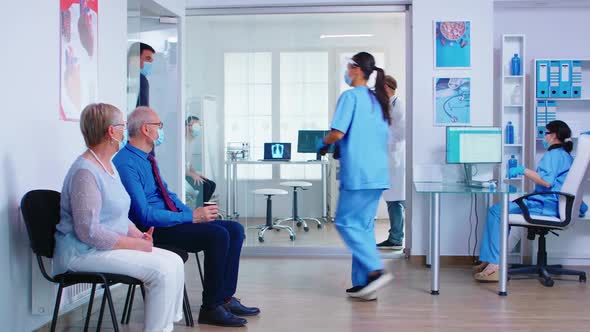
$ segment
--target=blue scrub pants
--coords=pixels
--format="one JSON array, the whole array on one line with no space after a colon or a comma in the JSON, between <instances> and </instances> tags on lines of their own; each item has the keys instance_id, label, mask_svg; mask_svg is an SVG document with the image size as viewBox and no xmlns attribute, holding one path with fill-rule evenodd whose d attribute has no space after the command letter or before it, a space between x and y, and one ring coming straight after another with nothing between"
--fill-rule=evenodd
<instances>
[{"instance_id":1,"label":"blue scrub pants","mask_svg":"<svg viewBox=\"0 0 590 332\"><path fill-rule=\"evenodd\" d=\"M380 258L376 245L374 228L375 218L380 198L383 190L379 189L355 190L344 190L340 189L339 197L335 220L336 227L344 241L352 253L352 286L365 286L368 282L368 276L370 272L383 269L383 265Z\"/></svg>"},{"instance_id":2,"label":"blue scrub pants","mask_svg":"<svg viewBox=\"0 0 590 332\"><path fill-rule=\"evenodd\" d=\"M499 264L500 244L500 235L501 213L501 204L492 205L488 210L487 219L483 233L481 246L480 247L480 261L495 264ZM522 213L520 207L515 203L511 202L509 205L509 214L518 214Z\"/></svg>"}]
</instances>

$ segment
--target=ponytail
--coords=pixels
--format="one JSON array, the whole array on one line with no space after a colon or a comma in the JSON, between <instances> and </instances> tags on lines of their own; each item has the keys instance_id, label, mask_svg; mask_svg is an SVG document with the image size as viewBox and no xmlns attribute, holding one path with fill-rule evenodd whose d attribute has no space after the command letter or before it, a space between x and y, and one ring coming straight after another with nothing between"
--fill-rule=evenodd
<instances>
[{"instance_id":1,"label":"ponytail","mask_svg":"<svg viewBox=\"0 0 590 332\"><path fill-rule=\"evenodd\" d=\"M574 146L571 137L571 130L568 125L564 122L560 120L556 120L549 122L546 126L547 130L555 134L560 143L552 145L550 149L561 147L563 147L566 152L570 153L573 149Z\"/></svg>"},{"instance_id":2,"label":"ponytail","mask_svg":"<svg viewBox=\"0 0 590 332\"><path fill-rule=\"evenodd\" d=\"M391 114L390 109L389 98L386 92L385 87L385 74L383 69L375 66L374 68L377 72L377 76L375 86L375 94L378 101L382 109L383 117L384 120L387 121L388 125L391 125Z\"/></svg>"}]
</instances>

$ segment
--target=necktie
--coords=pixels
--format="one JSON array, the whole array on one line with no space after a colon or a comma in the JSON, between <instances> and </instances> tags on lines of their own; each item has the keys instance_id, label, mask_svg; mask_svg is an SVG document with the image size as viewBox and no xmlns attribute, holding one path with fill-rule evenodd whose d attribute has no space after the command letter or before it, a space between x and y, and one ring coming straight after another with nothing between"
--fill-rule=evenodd
<instances>
[{"instance_id":1,"label":"necktie","mask_svg":"<svg viewBox=\"0 0 590 332\"><path fill-rule=\"evenodd\" d=\"M150 161L152 168L153 174L159 189L165 202L166 206L169 210L174 212L178 212L178 210L168 193L166 188L164 186L160 176L156 162L156 161L153 155L148 155L148 160Z\"/></svg>"}]
</instances>

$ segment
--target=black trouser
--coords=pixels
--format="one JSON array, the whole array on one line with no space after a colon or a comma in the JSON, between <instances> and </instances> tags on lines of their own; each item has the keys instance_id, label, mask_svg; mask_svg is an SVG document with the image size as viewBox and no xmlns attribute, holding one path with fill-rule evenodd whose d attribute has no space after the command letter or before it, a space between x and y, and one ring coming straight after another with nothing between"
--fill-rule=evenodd
<instances>
[{"instance_id":1,"label":"black trouser","mask_svg":"<svg viewBox=\"0 0 590 332\"><path fill-rule=\"evenodd\" d=\"M171 227L156 227L153 236L155 245L168 245L183 249L189 252L195 252L204 251L205 256L204 265L204 276L203 307L211 308L223 303L227 299L231 298L236 293L240 257L242 245L245 236L243 226L233 221L217 220L212 222L178 224Z\"/></svg>"},{"instance_id":2,"label":"black trouser","mask_svg":"<svg viewBox=\"0 0 590 332\"><path fill-rule=\"evenodd\" d=\"M195 184L195 180L191 177L190 176L186 176L185 178L193 188L194 189L200 191L201 191L202 188L203 196L203 202L208 202L211 198L216 188L216 184L213 180L205 179L201 187L199 184Z\"/></svg>"}]
</instances>

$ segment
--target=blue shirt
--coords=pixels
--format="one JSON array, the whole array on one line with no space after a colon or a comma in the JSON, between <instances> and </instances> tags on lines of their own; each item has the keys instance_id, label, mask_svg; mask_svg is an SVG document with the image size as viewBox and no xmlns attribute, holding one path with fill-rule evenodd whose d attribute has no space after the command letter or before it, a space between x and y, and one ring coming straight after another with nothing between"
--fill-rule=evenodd
<instances>
[{"instance_id":1,"label":"blue shirt","mask_svg":"<svg viewBox=\"0 0 590 332\"><path fill-rule=\"evenodd\" d=\"M535 185L534 192L555 191L559 193L573 162L573 157L561 147L546 151L541 159L537 168L537 172L542 179L552 186L548 188L538 184ZM529 207L543 215L552 216L558 216L559 212L558 205L558 195L543 195L529 198L528 203Z\"/></svg>"},{"instance_id":2,"label":"blue shirt","mask_svg":"<svg viewBox=\"0 0 590 332\"><path fill-rule=\"evenodd\" d=\"M119 173L123 184L131 198L131 207L129 213L129 219L135 223L141 229L146 229L152 226L159 227L168 227L183 223L191 223L193 219L193 210L181 202L175 194L169 191L166 183L163 178L162 181L169 195L179 212L174 212L167 209L165 202L161 194L155 179L150 161L147 159L149 154L128 143L124 148L119 151L114 158L113 162Z\"/></svg>"},{"instance_id":3,"label":"blue shirt","mask_svg":"<svg viewBox=\"0 0 590 332\"><path fill-rule=\"evenodd\" d=\"M390 185L388 163L388 152L387 145L389 137L388 123L383 117L382 109L375 95L365 86L358 86L342 93L338 101L331 128L340 131L346 135L337 143L340 150L340 171L339 176L342 189L347 190L380 189L388 189Z\"/></svg>"}]
</instances>

